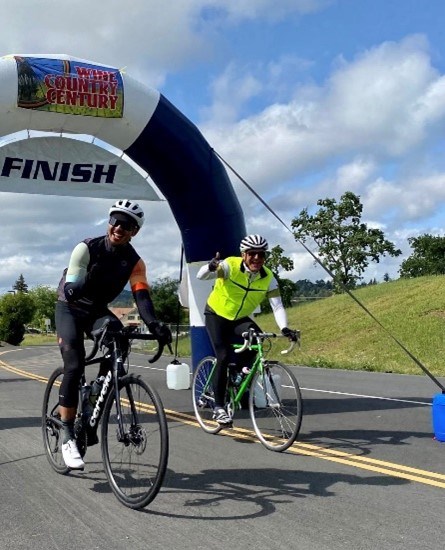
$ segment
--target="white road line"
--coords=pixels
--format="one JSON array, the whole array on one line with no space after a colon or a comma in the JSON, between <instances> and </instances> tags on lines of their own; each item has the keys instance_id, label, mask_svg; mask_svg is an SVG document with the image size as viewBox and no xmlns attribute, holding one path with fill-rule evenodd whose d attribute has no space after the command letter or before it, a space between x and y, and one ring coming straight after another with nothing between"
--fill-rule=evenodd
<instances>
[{"instance_id":1,"label":"white road line","mask_svg":"<svg viewBox=\"0 0 445 550\"><path fill-rule=\"evenodd\" d=\"M303 388L302 386L301 390L318 392L323 393L335 394L348 396L382 400L400 402L420 405L424 405L431 406L431 403L418 401L408 400L393 398L384 397L358 394L343 392L329 390L325 390L309 388Z\"/></svg>"},{"instance_id":2,"label":"white road line","mask_svg":"<svg viewBox=\"0 0 445 550\"><path fill-rule=\"evenodd\" d=\"M300 387L301 390L322 393L341 395L353 397L358 397L362 398L382 400L413 404L427 406L432 406L432 403L419 401L400 399L360 394L343 392L330 390L326 390L311 388ZM149 366L131 365L131 367L147 369L155 370L160 371L165 371L165 368L158 368Z\"/></svg>"}]
</instances>

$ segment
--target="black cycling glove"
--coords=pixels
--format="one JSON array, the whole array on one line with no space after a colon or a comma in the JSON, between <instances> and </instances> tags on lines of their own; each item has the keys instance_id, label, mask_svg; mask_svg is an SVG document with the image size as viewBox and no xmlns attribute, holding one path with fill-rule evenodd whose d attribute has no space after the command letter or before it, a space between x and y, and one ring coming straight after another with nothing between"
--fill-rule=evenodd
<instances>
[{"instance_id":1,"label":"black cycling glove","mask_svg":"<svg viewBox=\"0 0 445 550\"><path fill-rule=\"evenodd\" d=\"M299 331L293 330L286 327L284 327L281 331L282 335L286 337L291 341L297 342L299 338Z\"/></svg>"},{"instance_id":2,"label":"black cycling glove","mask_svg":"<svg viewBox=\"0 0 445 550\"><path fill-rule=\"evenodd\" d=\"M219 258L214 258L209 262L208 267L209 271L213 272L216 271L220 262Z\"/></svg>"},{"instance_id":3,"label":"black cycling glove","mask_svg":"<svg viewBox=\"0 0 445 550\"><path fill-rule=\"evenodd\" d=\"M148 324L148 328L151 334L153 334L162 346L169 345L172 341L172 335L170 330L168 326L159 321L154 320Z\"/></svg>"}]
</instances>

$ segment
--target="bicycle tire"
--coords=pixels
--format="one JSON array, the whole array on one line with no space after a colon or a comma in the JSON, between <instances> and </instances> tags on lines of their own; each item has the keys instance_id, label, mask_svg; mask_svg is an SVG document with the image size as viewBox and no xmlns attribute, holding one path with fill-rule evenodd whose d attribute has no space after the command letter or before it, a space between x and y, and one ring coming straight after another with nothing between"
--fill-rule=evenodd
<instances>
[{"instance_id":1,"label":"bicycle tire","mask_svg":"<svg viewBox=\"0 0 445 550\"><path fill-rule=\"evenodd\" d=\"M156 497L161 487L167 468L169 445L168 426L162 402L157 392L138 376L130 374L123 377L119 382L119 396L122 409L122 419L124 430L124 441L118 438L118 422L114 387L106 399L102 420L101 435L101 448L104 467L110 487L119 501L129 508L138 509L145 507Z\"/></svg>"},{"instance_id":2,"label":"bicycle tire","mask_svg":"<svg viewBox=\"0 0 445 550\"><path fill-rule=\"evenodd\" d=\"M223 426L219 425L213 418L214 408L214 397L213 388L208 385L208 379L216 361L213 356L207 356L199 362L194 372L192 379L192 394L193 406L196 418L199 424L204 431L211 434L216 434L222 430Z\"/></svg>"},{"instance_id":3,"label":"bicycle tire","mask_svg":"<svg viewBox=\"0 0 445 550\"><path fill-rule=\"evenodd\" d=\"M250 387L249 404L249 410L255 433L260 441L268 450L281 452L289 448L297 439L301 425L303 413L303 403L300 389L296 377L287 366L277 362L266 362L262 373L258 371L254 376Z\"/></svg>"},{"instance_id":4,"label":"bicycle tire","mask_svg":"<svg viewBox=\"0 0 445 550\"><path fill-rule=\"evenodd\" d=\"M46 386L43 400L42 415L42 431L45 453L48 460L53 469L58 473L64 475L68 474L71 470L65 464L62 454L62 442L59 424L53 420L60 420L60 415L58 411L59 401L59 389L63 375L63 368L59 366L51 375ZM75 422L75 433L79 435L83 443L78 442L78 448L82 458L85 454L86 450L86 441L84 432L81 424L80 399Z\"/></svg>"}]
</instances>

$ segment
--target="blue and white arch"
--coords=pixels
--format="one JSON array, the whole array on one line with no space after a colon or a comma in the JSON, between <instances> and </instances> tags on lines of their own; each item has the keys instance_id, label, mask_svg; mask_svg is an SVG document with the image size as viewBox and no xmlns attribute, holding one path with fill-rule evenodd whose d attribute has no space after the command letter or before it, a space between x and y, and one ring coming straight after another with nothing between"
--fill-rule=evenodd
<instances>
[{"instance_id":1,"label":"blue and white arch","mask_svg":"<svg viewBox=\"0 0 445 550\"><path fill-rule=\"evenodd\" d=\"M246 231L242 210L226 172L213 150L196 126L161 94L111 67L65 55L24 54L0 58L0 137L25 130L56 133L62 137L36 137L32 151L20 149L20 143L6 148L0 158L0 191L117 198L153 199L153 192L145 180L138 181L137 189L131 188L130 183L135 181L135 173L125 179L125 168L114 157L110 158L94 144L81 145L76 153L77 164L69 154L70 148L61 145L67 134L85 134L101 140L123 152L142 169L147 172L168 201L181 233L185 254L192 343L192 360L194 367L200 359L212 351L204 326L203 309L211 284L196 279L197 269L219 249L222 257L238 253L238 243ZM38 80L29 84L35 72ZM54 147L51 140L57 140L58 147ZM57 159L53 156L57 149Z\"/></svg>"}]
</instances>

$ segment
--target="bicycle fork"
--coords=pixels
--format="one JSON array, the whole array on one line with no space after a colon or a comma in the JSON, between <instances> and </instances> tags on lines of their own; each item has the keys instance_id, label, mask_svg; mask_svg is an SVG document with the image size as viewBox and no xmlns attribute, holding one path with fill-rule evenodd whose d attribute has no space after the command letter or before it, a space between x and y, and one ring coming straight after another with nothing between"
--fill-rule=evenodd
<instances>
[{"instance_id":1,"label":"bicycle fork","mask_svg":"<svg viewBox=\"0 0 445 550\"><path fill-rule=\"evenodd\" d=\"M262 389L264 393L265 407L277 408L281 408L281 396L278 388L279 388L281 382L280 380L276 380L276 376L280 377L278 374L274 375L268 366L264 365L261 371Z\"/></svg>"}]
</instances>

